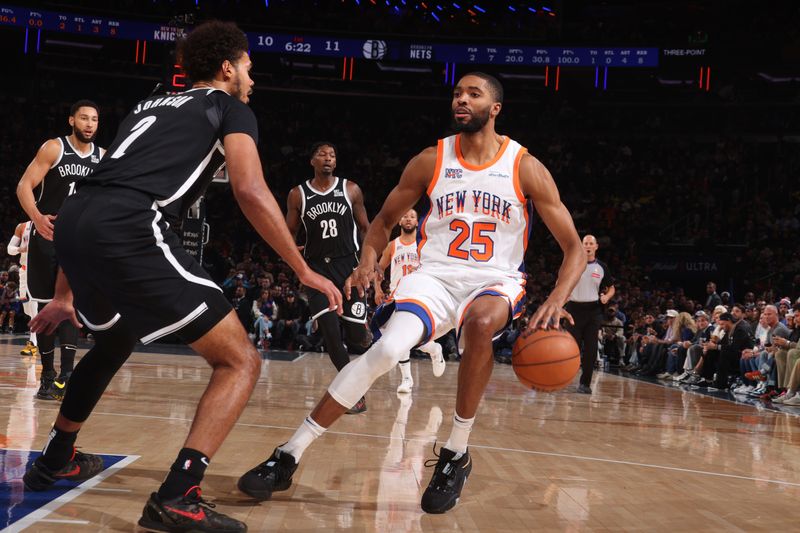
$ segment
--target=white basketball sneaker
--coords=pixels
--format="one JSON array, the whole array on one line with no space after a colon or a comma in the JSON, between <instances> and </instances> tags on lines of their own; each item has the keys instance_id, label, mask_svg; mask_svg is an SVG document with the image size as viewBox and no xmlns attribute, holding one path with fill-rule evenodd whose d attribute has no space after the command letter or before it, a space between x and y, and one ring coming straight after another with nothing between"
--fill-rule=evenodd
<instances>
[{"instance_id":1,"label":"white basketball sneaker","mask_svg":"<svg viewBox=\"0 0 800 533\"><path fill-rule=\"evenodd\" d=\"M411 393L414 383L413 378L409 377L404 377L399 385L397 389L397 393Z\"/></svg>"},{"instance_id":2,"label":"white basketball sneaker","mask_svg":"<svg viewBox=\"0 0 800 533\"><path fill-rule=\"evenodd\" d=\"M436 377L442 376L446 368L446 364L441 346L435 342L430 342L421 348L429 354L431 358L433 375Z\"/></svg>"}]
</instances>

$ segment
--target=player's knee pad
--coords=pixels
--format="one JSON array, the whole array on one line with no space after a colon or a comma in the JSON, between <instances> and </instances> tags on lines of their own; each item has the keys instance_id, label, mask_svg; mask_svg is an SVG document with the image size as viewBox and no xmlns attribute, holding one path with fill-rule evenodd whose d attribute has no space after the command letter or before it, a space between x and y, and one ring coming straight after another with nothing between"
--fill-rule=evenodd
<instances>
[{"instance_id":1,"label":"player's knee pad","mask_svg":"<svg viewBox=\"0 0 800 533\"><path fill-rule=\"evenodd\" d=\"M113 377L132 352L137 338L121 320L107 331L99 331L94 333L96 341L95 345L78 363L71 377L61 409L61 413L70 420L76 422L84 422L88 417Z\"/></svg>"},{"instance_id":2,"label":"player's knee pad","mask_svg":"<svg viewBox=\"0 0 800 533\"><path fill-rule=\"evenodd\" d=\"M386 341L385 336L362 355L352 361L340 371L328 389L329 394L339 403L347 407L355 405L371 386L376 379L390 370L403 358L407 357L410 346L395 344Z\"/></svg>"}]
</instances>

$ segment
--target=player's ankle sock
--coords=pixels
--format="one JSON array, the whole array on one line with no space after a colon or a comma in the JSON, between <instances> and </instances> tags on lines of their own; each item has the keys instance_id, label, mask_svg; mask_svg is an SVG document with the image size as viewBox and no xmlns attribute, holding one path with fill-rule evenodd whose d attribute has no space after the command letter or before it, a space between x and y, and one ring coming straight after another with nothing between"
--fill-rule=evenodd
<instances>
[{"instance_id":1,"label":"player's ankle sock","mask_svg":"<svg viewBox=\"0 0 800 533\"><path fill-rule=\"evenodd\" d=\"M293 456L298 464L302 455L309 445L324 433L327 429L317 424L309 415L295 432L295 433L287 443L279 447L283 451Z\"/></svg>"},{"instance_id":2,"label":"player's ankle sock","mask_svg":"<svg viewBox=\"0 0 800 533\"><path fill-rule=\"evenodd\" d=\"M40 348L39 354L42 366L42 373L55 373L54 362L54 350L44 351Z\"/></svg>"},{"instance_id":3,"label":"player's ankle sock","mask_svg":"<svg viewBox=\"0 0 800 533\"><path fill-rule=\"evenodd\" d=\"M76 440L78 432L68 432L60 430L54 427L51 431L47 442L43 450L41 460L44 465L49 469L55 471L62 469L70 460L74 453L74 444Z\"/></svg>"},{"instance_id":4,"label":"player's ankle sock","mask_svg":"<svg viewBox=\"0 0 800 533\"><path fill-rule=\"evenodd\" d=\"M403 360L398 363L401 373L402 379L412 379L410 367L410 359Z\"/></svg>"},{"instance_id":5,"label":"player's ankle sock","mask_svg":"<svg viewBox=\"0 0 800 533\"><path fill-rule=\"evenodd\" d=\"M459 417L457 413L453 416L453 425L450 436L444 447L459 454L466 453L468 440L475 418L466 419Z\"/></svg>"},{"instance_id":6,"label":"player's ankle sock","mask_svg":"<svg viewBox=\"0 0 800 533\"><path fill-rule=\"evenodd\" d=\"M61 357L60 376L64 376L69 374L73 372L76 349L75 345L61 345Z\"/></svg>"},{"instance_id":7,"label":"player's ankle sock","mask_svg":"<svg viewBox=\"0 0 800 533\"><path fill-rule=\"evenodd\" d=\"M200 485L209 462L209 458L201 452L188 448L182 448L180 451L176 460L171 467L170 471L166 478L158 490L159 497L163 500L168 500L180 497L186 494L192 487Z\"/></svg>"}]
</instances>

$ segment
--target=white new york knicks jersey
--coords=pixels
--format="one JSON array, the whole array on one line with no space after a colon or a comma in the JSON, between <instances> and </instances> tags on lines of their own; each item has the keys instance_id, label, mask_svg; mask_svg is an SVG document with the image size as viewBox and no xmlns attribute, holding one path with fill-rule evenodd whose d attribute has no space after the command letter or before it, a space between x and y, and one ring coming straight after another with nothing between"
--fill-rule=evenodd
<instances>
[{"instance_id":1,"label":"white new york knicks jersey","mask_svg":"<svg viewBox=\"0 0 800 533\"><path fill-rule=\"evenodd\" d=\"M399 237L392 241L392 251L390 265L390 291L394 291L400 279L417 269L419 266L418 245L415 241L410 244L403 244Z\"/></svg>"},{"instance_id":2,"label":"white new york knicks jersey","mask_svg":"<svg viewBox=\"0 0 800 533\"><path fill-rule=\"evenodd\" d=\"M438 277L451 277L455 268L466 267L477 276L493 276L523 278L524 272L523 260L527 243L529 218L528 203L521 191L519 183L519 165L522 157L527 150L518 143L506 137L495 158L486 164L476 167L463 159L460 147L460 136L456 135L438 141L436 170L427 192L430 200L430 209L421 223L419 249L420 271Z\"/></svg>"}]
</instances>

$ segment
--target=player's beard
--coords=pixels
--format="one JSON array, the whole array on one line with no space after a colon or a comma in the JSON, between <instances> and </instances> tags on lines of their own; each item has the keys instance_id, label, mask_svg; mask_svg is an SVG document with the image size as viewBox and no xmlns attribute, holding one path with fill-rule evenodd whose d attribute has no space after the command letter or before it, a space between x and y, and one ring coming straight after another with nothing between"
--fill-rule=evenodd
<instances>
[{"instance_id":1,"label":"player's beard","mask_svg":"<svg viewBox=\"0 0 800 533\"><path fill-rule=\"evenodd\" d=\"M452 120L453 129L458 133L474 133L480 131L488 122L490 114L490 110L487 108L483 114L473 113L471 116L470 120L464 123L457 121L453 113Z\"/></svg>"},{"instance_id":2,"label":"player's beard","mask_svg":"<svg viewBox=\"0 0 800 533\"><path fill-rule=\"evenodd\" d=\"M90 137L86 137L77 127L73 126L73 133L78 140L82 143L87 144L93 142L96 137L96 130Z\"/></svg>"},{"instance_id":3,"label":"player's beard","mask_svg":"<svg viewBox=\"0 0 800 533\"><path fill-rule=\"evenodd\" d=\"M407 229L405 227L401 226L401 230L403 234L407 235L412 234L417 230L417 226Z\"/></svg>"}]
</instances>

